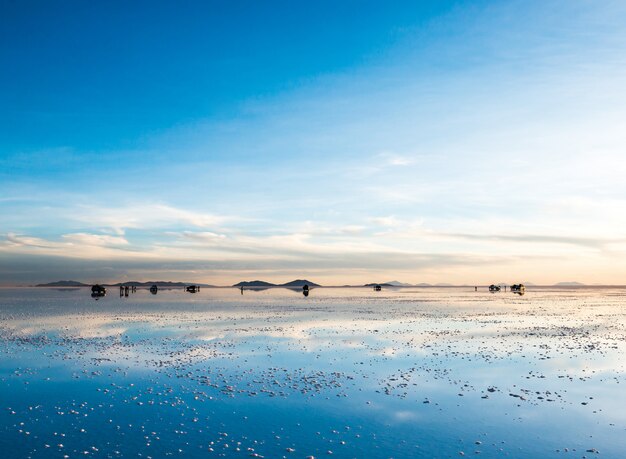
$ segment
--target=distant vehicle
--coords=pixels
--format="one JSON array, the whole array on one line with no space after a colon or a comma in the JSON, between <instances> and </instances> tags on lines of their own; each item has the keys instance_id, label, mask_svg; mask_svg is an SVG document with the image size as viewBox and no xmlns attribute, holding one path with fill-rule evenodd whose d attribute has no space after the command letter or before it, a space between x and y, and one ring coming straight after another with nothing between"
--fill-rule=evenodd
<instances>
[{"instance_id":1,"label":"distant vehicle","mask_svg":"<svg viewBox=\"0 0 626 459\"><path fill-rule=\"evenodd\" d=\"M91 288L92 293L102 294L102 295L106 294L106 289L104 286L97 284L95 286L94 284Z\"/></svg>"},{"instance_id":2,"label":"distant vehicle","mask_svg":"<svg viewBox=\"0 0 626 459\"><path fill-rule=\"evenodd\" d=\"M91 287L91 291L92 291L91 295L92 297L98 299L96 298L104 297L106 294L106 289L103 285L96 284Z\"/></svg>"},{"instance_id":3,"label":"distant vehicle","mask_svg":"<svg viewBox=\"0 0 626 459\"><path fill-rule=\"evenodd\" d=\"M152 285L149 290L153 294L157 294L158 290L158 286L156 285Z\"/></svg>"},{"instance_id":4,"label":"distant vehicle","mask_svg":"<svg viewBox=\"0 0 626 459\"><path fill-rule=\"evenodd\" d=\"M489 286L489 291L493 293L493 292L497 292L501 291L501 287L493 284Z\"/></svg>"},{"instance_id":5,"label":"distant vehicle","mask_svg":"<svg viewBox=\"0 0 626 459\"><path fill-rule=\"evenodd\" d=\"M184 289L188 292L191 293L195 293L199 291L200 291L200 287L195 285L191 285L193 286L188 286Z\"/></svg>"},{"instance_id":6,"label":"distant vehicle","mask_svg":"<svg viewBox=\"0 0 626 459\"><path fill-rule=\"evenodd\" d=\"M525 288L524 284L514 284L510 286L510 291L517 294L522 295L525 293Z\"/></svg>"},{"instance_id":7,"label":"distant vehicle","mask_svg":"<svg viewBox=\"0 0 626 459\"><path fill-rule=\"evenodd\" d=\"M380 285L376 285L372 288L376 291L380 291L382 290L382 286Z\"/></svg>"}]
</instances>

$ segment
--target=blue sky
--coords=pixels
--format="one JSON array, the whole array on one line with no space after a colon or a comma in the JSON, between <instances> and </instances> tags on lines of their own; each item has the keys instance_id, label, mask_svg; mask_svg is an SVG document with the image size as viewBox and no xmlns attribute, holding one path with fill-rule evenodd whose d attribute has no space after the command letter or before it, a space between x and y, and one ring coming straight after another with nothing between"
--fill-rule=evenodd
<instances>
[{"instance_id":1,"label":"blue sky","mask_svg":"<svg viewBox=\"0 0 626 459\"><path fill-rule=\"evenodd\" d=\"M626 105L626 7L620 2L534 2L360 2L274 2L102 3L3 2L0 17L0 156L0 284L25 283L70 278L89 282L128 279L171 279L227 284L253 278L281 281L304 276L328 285L389 280L462 283L582 281L592 283L622 283L626 272L626 193L624 161Z\"/></svg>"}]
</instances>

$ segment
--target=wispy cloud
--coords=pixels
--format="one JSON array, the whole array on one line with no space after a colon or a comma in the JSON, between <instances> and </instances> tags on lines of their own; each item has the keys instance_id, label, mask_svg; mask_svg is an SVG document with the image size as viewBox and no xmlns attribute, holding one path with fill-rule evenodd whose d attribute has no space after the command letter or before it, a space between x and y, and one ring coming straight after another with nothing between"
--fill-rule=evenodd
<instances>
[{"instance_id":1,"label":"wispy cloud","mask_svg":"<svg viewBox=\"0 0 626 459\"><path fill-rule=\"evenodd\" d=\"M126 238L99 234L78 233L62 235L58 240L54 240L11 233L5 236L4 240L0 240L0 253L61 257L98 260L99 259L136 259L154 258L156 254L140 250L136 247L130 248Z\"/></svg>"},{"instance_id":2,"label":"wispy cloud","mask_svg":"<svg viewBox=\"0 0 626 459\"><path fill-rule=\"evenodd\" d=\"M102 234L76 233L66 234L62 236L63 240L73 244L92 246L128 246L129 244L128 240L121 236L113 236Z\"/></svg>"},{"instance_id":3,"label":"wispy cloud","mask_svg":"<svg viewBox=\"0 0 626 459\"><path fill-rule=\"evenodd\" d=\"M238 218L235 217L217 215L175 207L168 205L156 203L137 202L133 204L126 204L115 207L96 205L80 205L75 209L75 213L68 217L82 223L88 224L93 227L125 229L145 229L162 228L191 225L197 227L215 227Z\"/></svg>"},{"instance_id":4,"label":"wispy cloud","mask_svg":"<svg viewBox=\"0 0 626 459\"><path fill-rule=\"evenodd\" d=\"M384 165L391 166L407 166L414 163L414 159L408 156L395 153L391 152L381 152L374 158L379 161Z\"/></svg>"},{"instance_id":5,"label":"wispy cloud","mask_svg":"<svg viewBox=\"0 0 626 459\"><path fill-rule=\"evenodd\" d=\"M513 242L518 242L536 244L563 244L600 249L612 244L626 242L626 238L618 239L611 239L591 238L560 236L526 234L528 235L502 234L473 234L451 233L439 233L437 236L470 240L492 241Z\"/></svg>"}]
</instances>

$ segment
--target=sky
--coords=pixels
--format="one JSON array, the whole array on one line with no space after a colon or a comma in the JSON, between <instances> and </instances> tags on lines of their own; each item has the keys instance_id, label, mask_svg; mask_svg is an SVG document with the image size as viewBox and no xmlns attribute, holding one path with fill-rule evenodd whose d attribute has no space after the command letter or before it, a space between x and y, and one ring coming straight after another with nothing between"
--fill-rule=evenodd
<instances>
[{"instance_id":1,"label":"sky","mask_svg":"<svg viewBox=\"0 0 626 459\"><path fill-rule=\"evenodd\" d=\"M377 2L361 1L45 2L0 0L0 285L21 285L67 279L89 282L169 280L227 285L254 279L283 282L302 277L328 286L390 281L480 285L501 282L626 284L626 28L626 3L618 1L489 1Z\"/></svg>"}]
</instances>

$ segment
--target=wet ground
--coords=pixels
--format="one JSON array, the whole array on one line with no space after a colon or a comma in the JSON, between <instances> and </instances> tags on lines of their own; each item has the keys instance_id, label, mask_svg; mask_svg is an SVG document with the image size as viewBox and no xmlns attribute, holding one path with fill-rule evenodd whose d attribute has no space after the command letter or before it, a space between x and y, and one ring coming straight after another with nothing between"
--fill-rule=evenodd
<instances>
[{"instance_id":1,"label":"wet ground","mask_svg":"<svg viewBox=\"0 0 626 459\"><path fill-rule=\"evenodd\" d=\"M144 289L121 299L115 292L95 301L86 289L0 289L0 458L41 457L241 457L440 458L465 456L527 458L626 457L626 289L531 289L523 296L461 288L384 290L356 289L313 289L307 298L301 292L282 289L241 292L235 289L203 289L194 295L181 290L160 290L156 296Z\"/></svg>"}]
</instances>

